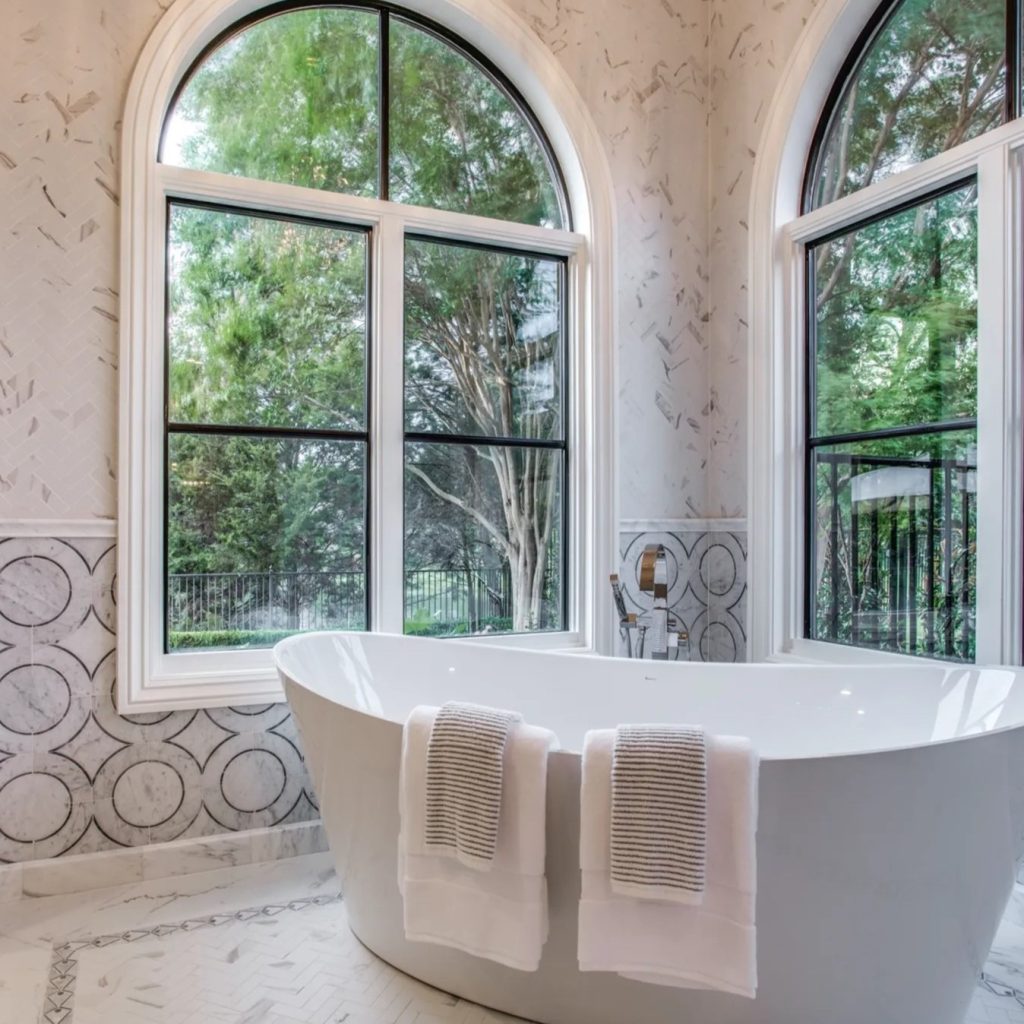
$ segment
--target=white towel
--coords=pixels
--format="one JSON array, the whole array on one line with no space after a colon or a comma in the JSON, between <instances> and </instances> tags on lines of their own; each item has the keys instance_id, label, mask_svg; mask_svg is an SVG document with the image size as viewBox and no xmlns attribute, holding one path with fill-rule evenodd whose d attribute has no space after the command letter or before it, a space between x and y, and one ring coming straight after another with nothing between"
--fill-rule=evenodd
<instances>
[{"instance_id":1,"label":"white towel","mask_svg":"<svg viewBox=\"0 0 1024 1024\"><path fill-rule=\"evenodd\" d=\"M714 989L752 998L756 995L756 841L758 758L745 738L708 736L708 833L704 899L700 906L621 896L612 891L610 878L611 773L615 731L601 729L585 736L582 771L580 857L582 892L579 910L578 951L580 971L611 971L636 980L677 987Z\"/></svg>"},{"instance_id":2,"label":"white towel","mask_svg":"<svg viewBox=\"0 0 1024 1024\"><path fill-rule=\"evenodd\" d=\"M437 708L416 707L404 727L400 788L399 887L403 894L405 938L448 946L525 971L537 970L549 927L545 872L545 832L547 756L558 743L551 731L521 723L512 727L505 752L501 806L496 849L490 869L483 873L448 857L429 853L424 840L427 750Z\"/></svg>"}]
</instances>

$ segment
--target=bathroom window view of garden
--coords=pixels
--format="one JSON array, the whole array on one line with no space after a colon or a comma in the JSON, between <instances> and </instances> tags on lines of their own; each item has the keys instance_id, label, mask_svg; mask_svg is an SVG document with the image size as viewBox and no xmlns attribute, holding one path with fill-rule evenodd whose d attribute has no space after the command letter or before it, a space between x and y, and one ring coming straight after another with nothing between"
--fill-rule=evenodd
<instances>
[{"instance_id":1,"label":"bathroom window view of garden","mask_svg":"<svg viewBox=\"0 0 1024 1024\"><path fill-rule=\"evenodd\" d=\"M977 185L972 179L927 198L904 203L807 245L807 591L805 631L809 638L899 653L968 661L975 658L977 506ZM1007 117L1005 3L984 0L962 3L907 0L891 9L839 91L809 171L806 205L821 207L995 127Z\"/></svg>"},{"instance_id":2,"label":"bathroom window view of garden","mask_svg":"<svg viewBox=\"0 0 1024 1024\"><path fill-rule=\"evenodd\" d=\"M976 188L971 184L809 247L808 266L812 363L809 457L814 503L808 586L813 597L810 637L904 653L973 660L976 577L977 249Z\"/></svg>"},{"instance_id":3,"label":"bathroom window view of garden","mask_svg":"<svg viewBox=\"0 0 1024 1024\"><path fill-rule=\"evenodd\" d=\"M166 649L263 647L299 630L369 628L369 537L373 366L397 360L405 367L404 535L381 539L403 549L405 632L432 635L566 629L564 570L567 448L566 267L564 258L409 234L404 239L404 337L382 337L371 313L375 265L373 232L356 225L184 198L169 200L167 220ZM216 45L187 78L166 122L160 160L175 166L559 229L567 215L552 165L532 125L494 78L446 40L396 15L353 7L294 10L258 21Z\"/></svg>"}]
</instances>

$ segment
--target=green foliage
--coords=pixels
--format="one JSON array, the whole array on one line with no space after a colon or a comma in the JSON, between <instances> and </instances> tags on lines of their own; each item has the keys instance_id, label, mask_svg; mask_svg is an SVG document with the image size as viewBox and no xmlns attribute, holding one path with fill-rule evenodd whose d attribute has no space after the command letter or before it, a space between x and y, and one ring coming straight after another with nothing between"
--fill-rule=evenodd
<instances>
[{"instance_id":1,"label":"green foliage","mask_svg":"<svg viewBox=\"0 0 1024 1024\"><path fill-rule=\"evenodd\" d=\"M365 380L367 246L365 234L180 205L172 206L168 245L171 264L169 299L169 416L180 422L320 428L361 429L365 426Z\"/></svg>"},{"instance_id":2,"label":"green foliage","mask_svg":"<svg viewBox=\"0 0 1024 1024\"><path fill-rule=\"evenodd\" d=\"M326 7L293 11L258 22L233 37L205 60L187 83L170 120L162 158L189 167L359 195L377 195L378 109L377 81L378 17L372 12Z\"/></svg>"},{"instance_id":3,"label":"green foliage","mask_svg":"<svg viewBox=\"0 0 1024 1024\"><path fill-rule=\"evenodd\" d=\"M365 430L366 238L357 232L178 205L172 208L170 235L170 418L183 423ZM254 24L216 50L190 79L170 120L163 158L187 166L358 194L377 194L377 15L326 7L285 13ZM409 407L417 428L542 437L557 436L561 428L559 270L556 263L410 242L414 259L407 280ZM169 570L173 573L258 573L361 569L363 562L364 459L354 445L176 434L170 440ZM468 58L429 33L394 16L391 25L391 193L395 200L561 227L562 217L550 168L531 128L501 89ZM540 455L447 448L407 490L406 564L469 571L514 562L520 621L540 621L533 609L551 587L533 585L557 536L555 482Z\"/></svg>"},{"instance_id":4,"label":"green foliage","mask_svg":"<svg viewBox=\"0 0 1024 1024\"><path fill-rule=\"evenodd\" d=\"M976 189L973 185L889 217L812 248L817 334L815 358L815 434L824 435L945 421L977 415L977 234ZM930 454L939 442L917 437L918 450ZM893 447L890 454L905 454L904 442Z\"/></svg>"},{"instance_id":5,"label":"green foliage","mask_svg":"<svg viewBox=\"0 0 1024 1024\"><path fill-rule=\"evenodd\" d=\"M837 112L820 154L813 184L812 206L820 206L987 131L1002 121L1005 90L1006 0L903 0L874 42L837 105Z\"/></svg>"},{"instance_id":6,"label":"green foliage","mask_svg":"<svg viewBox=\"0 0 1024 1024\"><path fill-rule=\"evenodd\" d=\"M169 121L162 159L185 166L358 195L378 195L379 171L378 16L374 12L325 7L293 11L262 20L232 37L206 59L187 82ZM565 226L552 170L531 126L501 88L476 64L446 42L396 16L391 18L389 66L391 165L386 171L393 200L534 224Z\"/></svg>"},{"instance_id":7,"label":"green foliage","mask_svg":"<svg viewBox=\"0 0 1024 1024\"><path fill-rule=\"evenodd\" d=\"M505 254L417 240L406 243L406 420L408 429L511 437L560 438L562 431L560 287L561 267L557 261Z\"/></svg>"},{"instance_id":8,"label":"green foliage","mask_svg":"<svg viewBox=\"0 0 1024 1024\"><path fill-rule=\"evenodd\" d=\"M467 636L472 633L467 622L426 622L421 617L405 620L404 631L406 635L429 637ZM513 630L513 620L509 617L487 617L479 621L479 628L473 631L474 635L478 633L507 633Z\"/></svg>"},{"instance_id":9,"label":"green foliage","mask_svg":"<svg viewBox=\"0 0 1024 1024\"><path fill-rule=\"evenodd\" d=\"M364 561L364 447L352 442L279 440L174 433L169 441L169 572L178 573L297 571L340 571L361 569Z\"/></svg>"},{"instance_id":10,"label":"green foliage","mask_svg":"<svg viewBox=\"0 0 1024 1024\"><path fill-rule=\"evenodd\" d=\"M223 648L264 648L274 645L279 641L295 634L296 630L210 630L208 631L171 631L168 636L169 648L173 650Z\"/></svg>"},{"instance_id":11,"label":"green foliage","mask_svg":"<svg viewBox=\"0 0 1024 1024\"><path fill-rule=\"evenodd\" d=\"M501 89L472 62L440 39L395 17L391 21L391 137L392 161L389 169L391 197L398 201L528 223L564 227L551 169L531 128Z\"/></svg>"}]
</instances>

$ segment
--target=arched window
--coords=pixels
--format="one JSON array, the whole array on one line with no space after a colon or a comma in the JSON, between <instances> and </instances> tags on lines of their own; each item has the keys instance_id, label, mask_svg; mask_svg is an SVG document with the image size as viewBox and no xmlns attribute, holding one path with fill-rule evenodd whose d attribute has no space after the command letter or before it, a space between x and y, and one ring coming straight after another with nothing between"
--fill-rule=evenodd
<instances>
[{"instance_id":1,"label":"arched window","mask_svg":"<svg viewBox=\"0 0 1024 1024\"><path fill-rule=\"evenodd\" d=\"M162 78L148 111L165 110L143 167L126 165L126 191L144 195L145 222L126 225L126 242L144 264L126 266L131 294L124 338L123 511L130 528L122 544L122 626L136 652L124 655L123 703L129 707L189 700L256 699L277 694L268 650L279 637L304 629L369 628L436 636L493 634L567 646L595 643L593 613L580 591L592 584L581 554L604 542L593 528L597 485L588 478L599 448L582 388L603 388L587 346L596 326L586 305L588 236L573 231L568 190L552 146L521 94L482 53L441 26L391 4L279 4L230 24L205 41L172 84ZM139 103L138 140L146 138L145 112Z\"/></svg>"},{"instance_id":2,"label":"arched window","mask_svg":"<svg viewBox=\"0 0 1024 1024\"><path fill-rule=\"evenodd\" d=\"M760 528L754 558L755 652L839 658L911 655L964 662L1020 659L1020 557L1020 445L1007 426L1018 432L1019 387L1009 377L1020 358L1015 270L1019 249L1018 147L1024 142L1019 75L1020 31L1018 6L1005 0L891 0L879 6L863 4L857 40L844 54L833 48L853 27L848 14L822 15L804 39L818 48L802 87L832 79L814 131L780 129L762 157L760 210L754 232L766 250L753 297L772 317L757 329L754 387L769 390L759 410L769 441L754 444L753 459L773 463L752 467L753 510L759 494L781 512L773 528ZM769 183L765 161L794 168L801 143L806 167L803 182ZM809 111L792 74L775 102L793 118ZM780 476L789 481L793 497L784 500ZM783 392L796 399L786 410Z\"/></svg>"}]
</instances>

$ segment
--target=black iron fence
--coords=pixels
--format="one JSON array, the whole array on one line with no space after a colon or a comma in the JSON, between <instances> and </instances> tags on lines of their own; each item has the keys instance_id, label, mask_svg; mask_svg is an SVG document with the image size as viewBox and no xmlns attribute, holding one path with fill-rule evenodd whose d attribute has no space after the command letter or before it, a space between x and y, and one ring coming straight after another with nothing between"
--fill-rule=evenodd
<instances>
[{"instance_id":1,"label":"black iron fence","mask_svg":"<svg viewBox=\"0 0 1024 1024\"><path fill-rule=\"evenodd\" d=\"M173 574L168 576L168 623L171 634L222 632L266 632L364 628L366 620L366 583L363 571L343 572L284 572ZM446 632L461 628L472 633L489 622L512 617L511 577L507 569L476 568L468 570L413 570L405 573L405 613L414 630Z\"/></svg>"},{"instance_id":2,"label":"black iron fence","mask_svg":"<svg viewBox=\"0 0 1024 1024\"><path fill-rule=\"evenodd\" d=\"M976 545L977 530L976 465L961 459L913 459L818 451L814 452L816 505L810 553L812 611L809 619L812 637L883 650L973 661L975 646Z\"/></svg>"}]
</instances>

